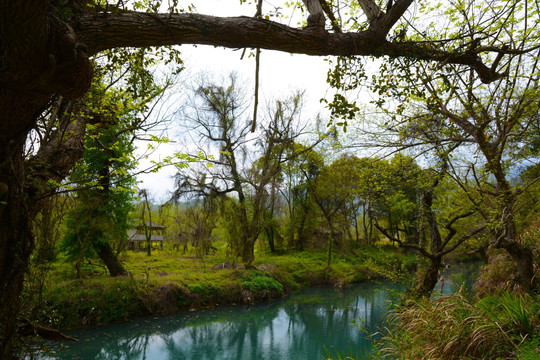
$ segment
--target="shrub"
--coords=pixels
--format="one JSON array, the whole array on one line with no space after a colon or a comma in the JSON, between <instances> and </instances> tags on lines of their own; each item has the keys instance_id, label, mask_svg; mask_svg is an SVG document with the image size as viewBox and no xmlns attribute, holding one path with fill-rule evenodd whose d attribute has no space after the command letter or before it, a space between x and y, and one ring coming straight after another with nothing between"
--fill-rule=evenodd
<instances>
[{"instance_id":1,"label":"shrub","mask_svg":"<svg viewBox=\"0 0 540 360\"><path fill-rule=\"evenodd\" d=\"M258 275L253 278L252 280L243 282L242 283L243 288L250 291L254 293L264 290L267 290L279 292L283 292L283 286L279 282L272 278L266 276L262 276Z\"/></svg>"},{"instance_id":2,"label":"shrub","mask_svg":"<svg viewBox=\"0 0 540 360\"><path fill-rule=\"evenodd\" d=\"M60 314L52 325L61 328L71 328L81 326L92 326L124 320L134 315L142 315L147 313L141 299L141 291L134 280L129 278L75 280L58 284L48 289L45 295L48 307L54 312Z\"/></svg>"}]
</instances>

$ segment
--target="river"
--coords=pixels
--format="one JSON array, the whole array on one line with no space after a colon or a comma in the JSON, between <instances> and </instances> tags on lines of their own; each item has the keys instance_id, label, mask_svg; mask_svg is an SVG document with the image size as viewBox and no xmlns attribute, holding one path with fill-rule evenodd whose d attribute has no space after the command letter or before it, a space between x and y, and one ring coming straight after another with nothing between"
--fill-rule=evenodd
<instances>
[{"instance_id":1,"label":"river","mask_svg":"<svg viewBox=\"0 0 540 360\"><path fill-rule=\"evenodd\" d=\"M284 359L307 360L321 359L328 351L334 355L337 350L341 355L358 354L360 359L371 350L371 344L366 335L376 333L383 322L391 300L401 288L397 285L386 283L362 283L340 291L324 288L309 289L281 300L247 306L223 307L186 312L168 316L143 318L125 323L72 331L67 334L81 340L76 343L64 343L60 349L56 343L44 359L101 359L105 360L120 359L128 360L143 359L147 360L182 359L213 360L273 360ZM469 270L462 271L460 277L470 281ZM443 285L446 292L450 291L451 282L447 279Z\"/></svg>"}]
</instances>

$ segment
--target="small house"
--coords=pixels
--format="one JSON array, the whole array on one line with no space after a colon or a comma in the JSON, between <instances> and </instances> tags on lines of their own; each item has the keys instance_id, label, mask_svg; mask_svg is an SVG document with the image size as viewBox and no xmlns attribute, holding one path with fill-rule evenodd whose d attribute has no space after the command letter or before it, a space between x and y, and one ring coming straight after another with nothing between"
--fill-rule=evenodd
<instances>
[{"instance_id":1,"label":"small house","mask_svg":"<svg viewBox=\"0 0 540 360\"><path fill-rule=\"evenodd\" d=\"M138 224L135 228L128 231L128 249L133 250L141 250L146 248L146 231L151 231L151 235L150 242L152 247L155 243L159 243L160 248L163 249L163 243L166 227L155 223L147 222L145 227L145 224Z\"/></svg>"}]
</instances>

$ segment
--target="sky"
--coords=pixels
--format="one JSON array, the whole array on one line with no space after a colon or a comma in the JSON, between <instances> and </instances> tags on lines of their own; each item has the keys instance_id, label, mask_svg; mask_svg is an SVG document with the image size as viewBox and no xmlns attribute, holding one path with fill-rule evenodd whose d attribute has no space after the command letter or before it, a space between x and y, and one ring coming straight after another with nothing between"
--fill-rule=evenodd
<instances>
[{"instance_id":1,"label":"sky","mask_svg":"<svg viewBox=\"0 0 540 360\"><path fill-rule=\"evenodd\" d=\"M325 111L319 100L327 95L329 87L326 82L328 63L321 57L285 53L263 50L261 54L260 67L260 80L259 111L267 103L291 94L297 90L305 90L305 106L303 112L314 116ZM182 82L190 83L201 73L207 73L216 78L225 77L232 72L236 72L240 79L244 81L248 89L253 89L254 85L255 62L254 57L248 57L248 50L241 61L242 50L236 50L206 46L197 46L185 45L180 47L185 69L178 79ZM174 187L173 176L175 172L174 167L167 167L154 174L142 174L138 176L140 189L147 189L156 203L166 200L168 193L172 191ZM239 6L239 0L205 0L195 2L199 13L211 15L223 16L254 15L255 5ZM140 169L146 168L151 160L158 160L180 149L179 144L174 139L179 135L173 119L168 129L166 135L173 141L169 144L160 145L157 151L153 153L150 159L141 161ZM169 100L173 105L176 101L173 95ZM180 95L177 102L183 101ZM264 6L270 6L265 2ZM146 143L140 146L146 147Z\"/></svg>"}]
</instances>

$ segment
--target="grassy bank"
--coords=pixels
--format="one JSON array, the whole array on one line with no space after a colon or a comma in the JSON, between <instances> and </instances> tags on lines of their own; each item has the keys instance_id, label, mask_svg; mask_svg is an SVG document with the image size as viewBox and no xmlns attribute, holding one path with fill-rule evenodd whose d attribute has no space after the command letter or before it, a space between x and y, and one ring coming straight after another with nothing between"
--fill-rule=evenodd
<instances>
[{"instance_id":1,"label":"grassy bank","mask_svg":"<svg viewBox=\"0 0 540 360\"><path fill-rule=\"evenodd\" d=\"M356 250L356 256L334 256L330 269L326 269L327 259L325 253L309 252L295 252L279 255L257 254L253 269L246 269L241 265L232 263L219 254L206 256L202 259L183 255L179 252L157 251L150 257L143 253L128 252L121 258L130 273L129 277L109 278L102 267L85 264L85 278L76 279L71 265L60 261L53 264L46 279L41 304L45 310L34 316L39 323L62 329L99 325L150 314L164 314L184 310L223 305L252 303L278 298L306 287L326 285L341 288L353 283L382 277L386 274L405 272L413 266L414 258L391 246L373 246ZM32 292L32 286L27 286L27 291Z\"/></svg>"},{"instance_id":2,"label":"grassy bank","mask_svg":"<svg viewBox=\"0 0 540 360\"><path fill-rule=\"evenodd\" d=\"M505 291L496 295L488 296L476 301L471 301L461 291L435 300L422 299L406 302L392 312L390 326L386 327L387 332L380 345L381 357L412 359L494 359L518 359L531 360L540 358L540 296L513 294Z\"/></svg>"}]
</instances>

